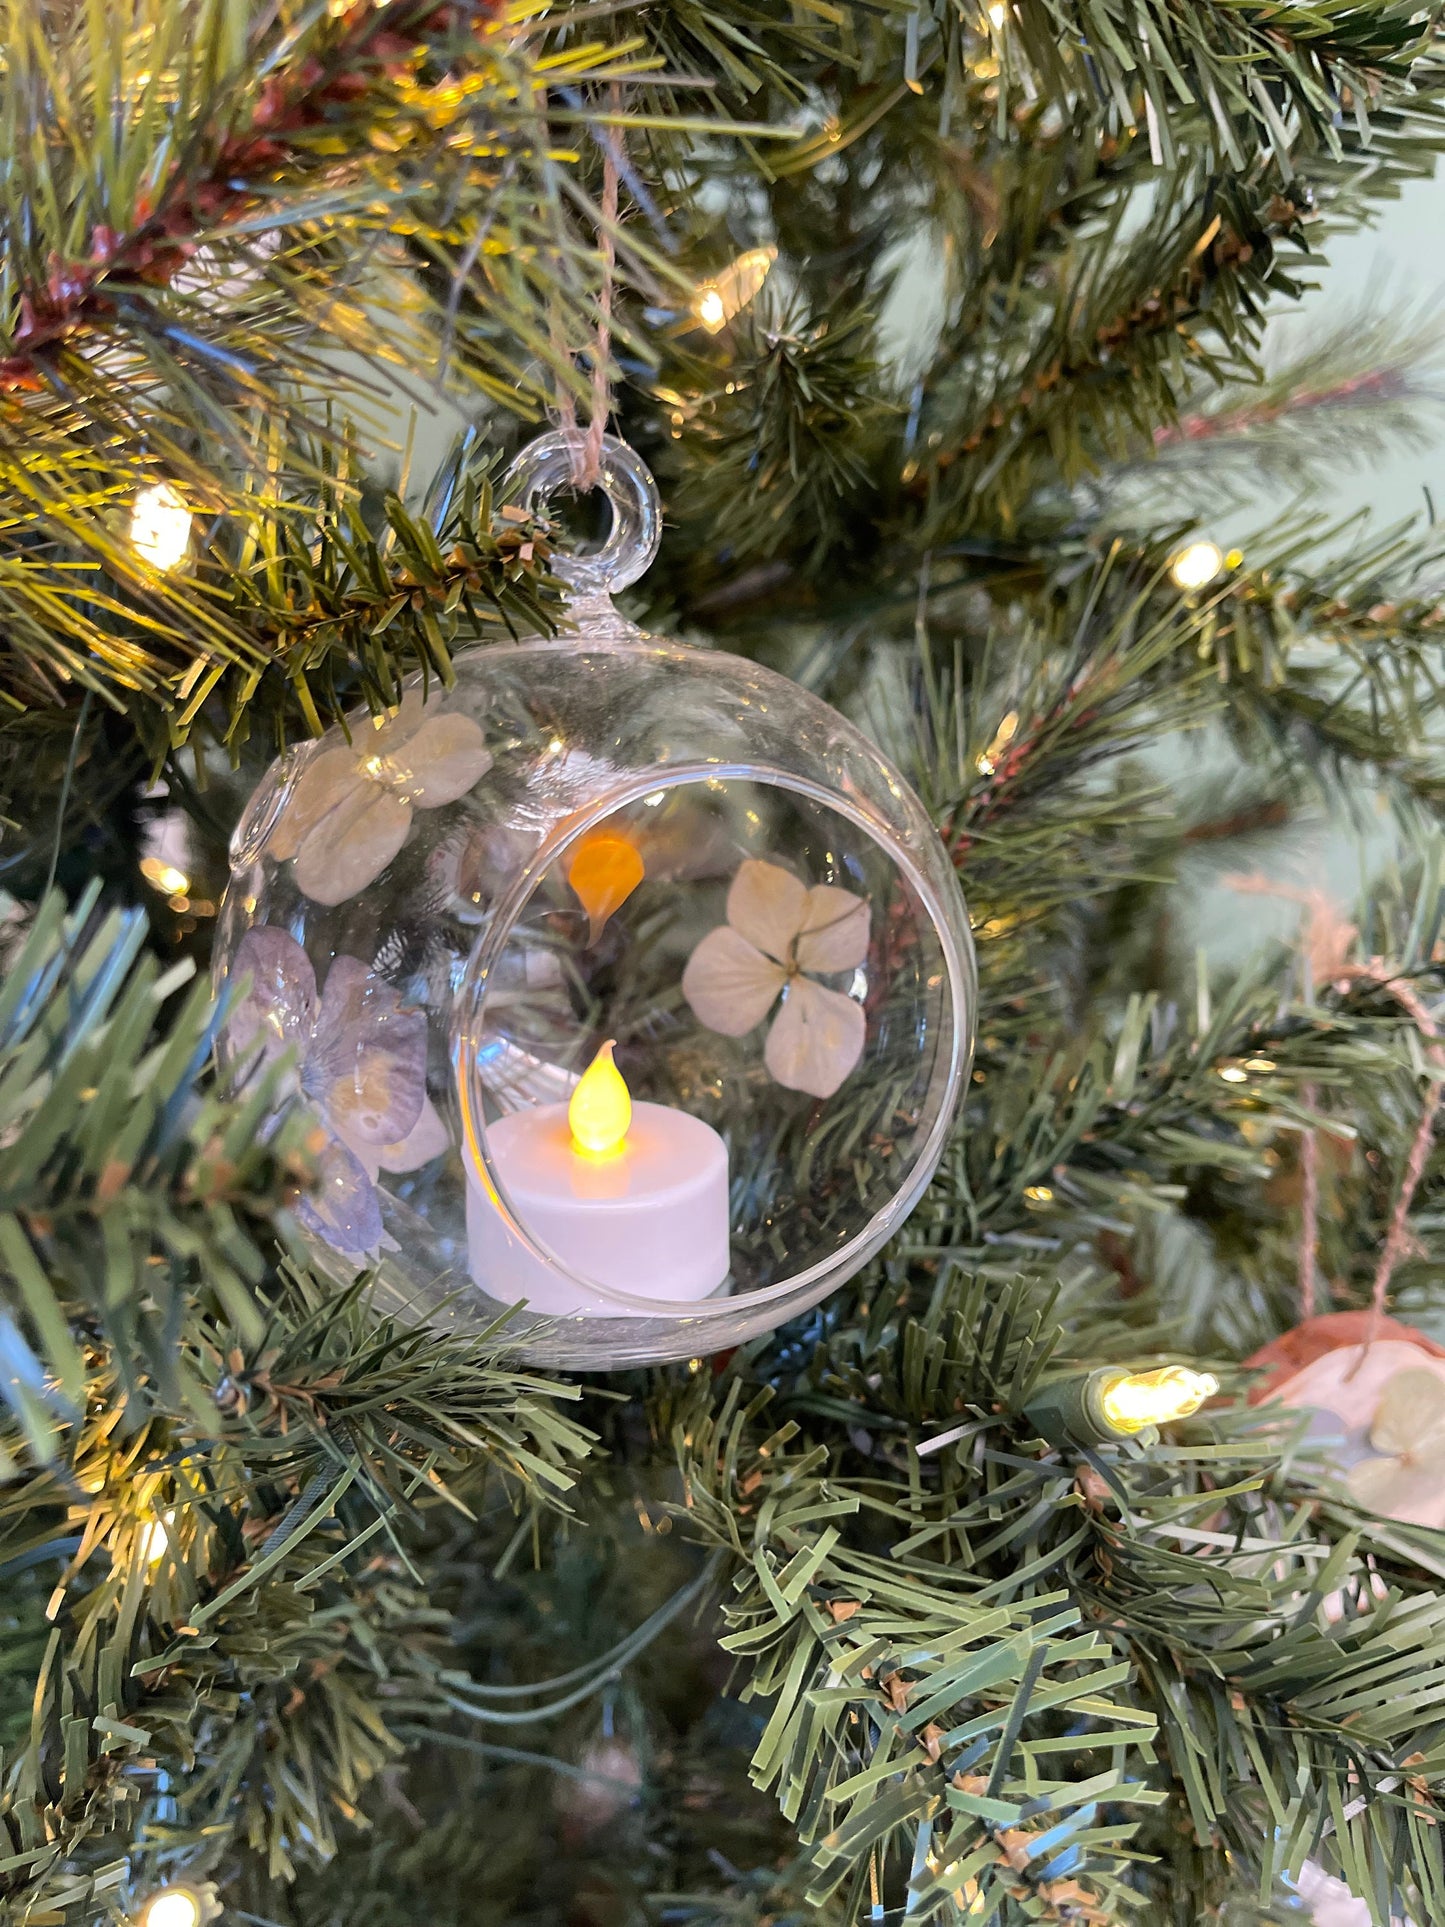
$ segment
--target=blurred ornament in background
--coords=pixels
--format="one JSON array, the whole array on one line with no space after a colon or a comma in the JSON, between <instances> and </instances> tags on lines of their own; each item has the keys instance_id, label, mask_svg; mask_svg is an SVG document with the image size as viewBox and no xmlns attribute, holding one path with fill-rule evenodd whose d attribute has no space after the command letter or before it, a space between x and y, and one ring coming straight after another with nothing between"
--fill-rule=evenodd
<instances>
[{"instance_id":1,"label":"blurred ornament in background","mask_svg":"<svg viewBox=\"0 0 1445 1927\"><path fill-rule=\"evenodd\" d=\"M1310 1860L1305 1860L1293 1887L1307 1911L1311 1927L1373 1927L1374 1916L1368 1902L1357 1897L1346 1883ZM1390 1927L1410 1927L1410 1922L1392 1913Z\"/></svg>"},{"instance_id":2,"label":"blurred ornament in background","mask_svg":"<svg viewBox=\"0 0 1445 1927\"><path fill-rule=\"evenodd\" d=\"M614 520L599 550L558 558L575 629L563 639L461 652L451 687L424 696L419 678L380 727L365 713L273 766L238 826L216 953L216 983L252 978L221 1043L237 1074L289 1047L321 1134L322 1183L300 1209L319 1261L341 1279L375 1261L380 1303L409 1316L484 1324L525 1298L508 1331L532 1358L584 1369L707 1355L769 1329L823 1299L881 1248L920 1197L940 1158L971 1058L976 985L966 911L954 867L921 802L861 732L803 688L747 660L643 635L610 600L649 566L662 530L657 489L633 450L607 438L600 481ZM631 1115L610 1151L579 1144L567 1116L572 1087L610 1039ZM580 437L563 430L535 442L514 465L509 493L534 511L571 486Z\"/></svg>"},{"instance_id":3,"label":"blurred ornament in background","mask_svg":"<svg viewBox=\"0 0 1445 1927\"><path fill-rule=\"evenodd\" d=\"M1245 1361L1247 1367L1268 1367L1272 1376L1249 1394L1252 1403L1273 1402L1314 1413L1305 1438L1334 1466L1360 1509L1402 1523L1445 1528L1445 1349L1411 1326L1363 1310L1323 1315L1306 1321Z\"/></svg>"},{"instance_id":4,"label":"blurred ornament in background","mask_svg":"<svg viewBox=\"0 0 1445 1927\"><path fill-rule=\"evenodd\" d=\"M619 1734L604 1733L585 1746L578 1757L576 1773L558 1779L554 1797L565 1835L573 1842L583 1842L610 1826L636 1804L644 1778L637 1750Z\"/></svg>"},{"instance_id":5,"label":"blurred ornament in background","mask_svg":"<svg viewBox=\"0 0 1445 1927\"><path fill-rule=\"evenodd\" d=\"M767 279L777 258L778 250L773 245L747 250L718 275L699 285L694 297L693 310L699 323L711 334L718 333L753 301Z\"/></svg>"}]
</instances>

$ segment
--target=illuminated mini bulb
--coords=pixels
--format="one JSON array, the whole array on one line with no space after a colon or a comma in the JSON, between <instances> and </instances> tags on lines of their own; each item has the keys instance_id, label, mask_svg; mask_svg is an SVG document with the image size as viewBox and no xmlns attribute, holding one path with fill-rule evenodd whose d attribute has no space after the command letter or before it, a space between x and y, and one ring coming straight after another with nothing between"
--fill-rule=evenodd
<instances>
[{"instance_id":1,"label":"illuminated mini bulb","mask_svg":"<svg viewBox=\"0 0 1445 1927\"><path fill-rule=\"evenodd\" d=\"M143 1903L136 1917L137 1927L201 1927L212 1912L202 1891L185 1883L173 1883L155 1891Z\"/></svg>"},{"instance_id":2,"label":"illuminated mini bulb","mask_svg":"<svg viewBox=\"0 0 1445 1927\"><path fill-rule=\"evenodd\" d=\"M1183 1366L1167 1366L1147 1371L1114 1375L1098 1389L1099 1410L1110 1429L1122 1436L1131 1436L1148 1427L1162 1426L1191 1416L1219 1391L1219 1382L1211 1373L1199 1373Z\"/></svg>"},{"instance_id":3,"label":"illuminated mini bulb","mask_svg":"<svg viewBox=\"0 0 1445 1927\"><path fill-rule=\"evenodd\" d=\"M1214 542L1200 539L1186 546L1171 559L1169 573L1176 587L1185 591L1197 590L1206 586L1217 578L1225 564L1224 554Z\"/></svg>"},{"instance_id":4,"label":"illuminated mini bulb","mask_svg":"<svg viewBox=\"0 0 1445 1927\"><path fill-rule=\"evenodd\" d=\"M192 514L181 495L171 483L163 481L141 488L134 499L130 527L131 544L139 556L152 567L161 572L171 571L186 557L190 544Z\"/></svg>"},{"instance_id":5,"label":"illuminated mini bulb","mask_svg":"<svg viewBox=\"0 0 1445 1927\"><path fill-rule=\"evenodd\" d=\"M184 872L160 858L148 857L142 859L139 867L143 876L158 890L167 896L184 895L188 892L190 880Z\"/></svg>"},{"instance_id":6,"label":"illuminated mini bulb","mask_svg":"<svg viewBox=\"0 0 1445 1927\"><path fill-rule=\"evenodd\" d=\"M170 1542L167 1529L174 1526L175 1516L173 1512L167 1512L160 1517L154 1519L144 1527L140 1543L142 1558L148 1566L155 1566L164 1558L169 1549Z\"/></svg>"},{"instance_id":7,"label":"illuminated mini bulb","mask_svg":"<svg viewBox=\"0 0 1445 1927\"><path fill-rule=\"evenodd\" d=\"M632 1100L608 1042L603 1045L565 1103L542 1104L503 1115L486 1126L490 1171L474 1147L469 1154L467 1216L471 1276L493 1300L550 1315L584 1312L607 1317L645 1316L659 1301L697 1301L709 1297L724 1283L730 1266L730 1213L727 1146L713 1127L679 1108Z\"/></svg>"},{"instance_id":8,"label":"illuminated mini bulb","mask_svg":"<svg viewBox=\"0 0 1445 1927\"><path fill-rule=\"evenodd\" d=\"M566 878L589 917L588 947L595 946L612 916L645 878L645 862L634 842L617 831L600 830L583 837L569 859Z\"/></svg>"},{"instance_id":9,"label":"illuminated mini bulb","mask_svg":"<svg viewBox=\"0 0 1445 1927\"><path fill-rule=\"evenodd\" d=\"M710 333L717 333L756 297L777 259L777 248L768 246L750 250L737 258L718 276L700 285L694 297L694 312L701 325Z\"/></svg>"}]
</instances>

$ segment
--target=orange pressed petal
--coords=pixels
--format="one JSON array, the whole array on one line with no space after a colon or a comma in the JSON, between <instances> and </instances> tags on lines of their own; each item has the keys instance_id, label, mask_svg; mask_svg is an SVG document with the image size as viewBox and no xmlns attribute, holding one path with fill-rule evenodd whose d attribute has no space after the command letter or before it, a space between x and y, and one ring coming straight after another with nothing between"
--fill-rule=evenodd
<instances>
[{"instance_id":1,"label":"orange pressed petal","mask_svg":"<svg viewBox=\"0 0 1445 1927\"><path fill-rule=\"evenodd\" d=\"M645 878L645 862L633 840L616 830L598 830L583 837L572 853L567 868L567 880L589 918L588 946L596 945L610 919Z\"/></svg>"}]
</instances>

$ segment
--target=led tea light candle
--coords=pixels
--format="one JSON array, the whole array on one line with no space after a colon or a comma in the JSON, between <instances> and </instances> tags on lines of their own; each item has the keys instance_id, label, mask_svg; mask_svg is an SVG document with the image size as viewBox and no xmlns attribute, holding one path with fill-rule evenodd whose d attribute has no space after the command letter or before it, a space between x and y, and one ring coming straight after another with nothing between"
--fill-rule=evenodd
<instances>
[{"instance_id":1,"label":"led tea light candle","mask_svg":"<svg viewBox=\"0 0 1445 1927\"><path fill-rule=\"evenodd\" d=\"M487 1150L512 1213L528 1234L581 1280L636 1297L664 1301L706 1299L723 1284L729 1269L729 1206L727 1146L710 1126L680 1109L653 1103L633 1104L608 1042L579 1081L568 1103L537 1106L498 1118L487 1127ZM580 1312L646 1316L645 1307L618 1304L567 1280L516 1235L480 1167L469 1172L467 1216L471 1272L492 1298L550 1315Z\"/></svg>"}]
</instances>

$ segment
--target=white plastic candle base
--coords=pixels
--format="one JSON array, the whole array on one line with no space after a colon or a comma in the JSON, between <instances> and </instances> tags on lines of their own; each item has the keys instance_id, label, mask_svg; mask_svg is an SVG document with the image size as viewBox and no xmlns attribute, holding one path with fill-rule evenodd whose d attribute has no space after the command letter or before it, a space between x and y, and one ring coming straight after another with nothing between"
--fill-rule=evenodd
<instances>
[{"instance_id":1,"label":"white plastic candle base","mask_svg":"<svg viewBox=\"0 0 1445 1927\"><path fill-rule=\"evenodd\" d=\"M487 1145L513 1213L534 1239L583 1280L641 1299L704 1300L724 1285L730 1265L728 1166L725 1142L709 1125L687 1113L664 1105L636 1103L625 1143L611 1155L591 1156L574 1148L565 1104L541 1106L503 1116L487 1127ZM468 1177L467 1220L471 1275L490 1297L506 1305L525 1299L530 1310L547 1315L648 1316L646 1306L619 1304L566 1277L517 1238L478 1173Z\"/></svg>"}]
</instances>

